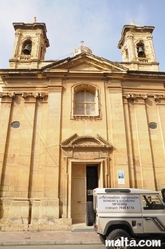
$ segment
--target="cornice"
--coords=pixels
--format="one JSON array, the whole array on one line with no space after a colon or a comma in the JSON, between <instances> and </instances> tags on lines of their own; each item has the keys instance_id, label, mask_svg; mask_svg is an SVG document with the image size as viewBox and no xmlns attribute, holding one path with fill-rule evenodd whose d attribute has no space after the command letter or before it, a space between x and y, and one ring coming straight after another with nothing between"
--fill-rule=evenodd
<instances>
[{"instance_id":1,"label":"cornice","mask_svg":"<svg viewBox=\"0 0 165 249\"><path fill-rule=\"evenodd\" d=\"M118 44L118 48L120 49L124 42L124 39L127 32L149 32L151 35L155 27L153 26L144 26L128 25L124 25L121 33L121 38Z\"/></svg>"}]
</instances>

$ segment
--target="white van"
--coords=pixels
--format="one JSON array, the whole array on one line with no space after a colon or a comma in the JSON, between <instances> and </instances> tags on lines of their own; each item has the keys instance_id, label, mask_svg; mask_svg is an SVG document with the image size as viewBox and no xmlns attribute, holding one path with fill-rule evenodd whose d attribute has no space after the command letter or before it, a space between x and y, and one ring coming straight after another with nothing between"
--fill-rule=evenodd
<instances>
[{"instance_id":1,"label":"white van","mask_svg":"<svg viewBox=\"0 0 165 249\"><path fill-rule=\"evenodd\" d=\"M158 239L165 240L165 206L164 202L165 198L165 189L162 190L162 199L157 191L129 188L97 188L93 190L93 206L94 226L95 230L100 236L101 241L105 244L105 240L114 240L119 239L122 237L130 239L134 239L138 240L143 239L149 239L153 238ZM106 247L109 248L114 248L112 247Z\"/></svg>"}]
</instances>

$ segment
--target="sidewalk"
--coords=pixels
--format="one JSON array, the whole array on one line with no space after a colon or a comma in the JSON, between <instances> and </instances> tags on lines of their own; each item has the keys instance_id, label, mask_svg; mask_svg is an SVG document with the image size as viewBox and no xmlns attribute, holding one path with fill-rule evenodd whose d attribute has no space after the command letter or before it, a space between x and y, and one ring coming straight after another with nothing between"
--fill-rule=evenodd
<instances>
[{"instance_id":1,"label":"sidewalk","mask_svg":"<svg viewBox=\"0 0 165 249\"><path fill-rule=\"evenodd\" d=\"M24 232L0 232L0 246L5 245L56 245L71 244L75 245L86 244L101 244L99 237L93 230L94 229L74 229L71 231L46 231L32 232L28 231Z\"/></svg>"}]
</instances>

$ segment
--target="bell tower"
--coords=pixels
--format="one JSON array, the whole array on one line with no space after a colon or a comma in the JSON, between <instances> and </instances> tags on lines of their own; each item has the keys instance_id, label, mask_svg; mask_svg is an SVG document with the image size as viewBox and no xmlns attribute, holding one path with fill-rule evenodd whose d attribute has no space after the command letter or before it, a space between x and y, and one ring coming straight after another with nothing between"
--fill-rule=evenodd
<instances>
[{"instance_id":1,"label":"bell tower","mask_svg":"<svg viewBox=\"0 0 165 249\"><path fill-rule=\"evenodd\" d=\"M151 26L143 26L135 25L133 21L131 21L130 25L125 25L122 30L121 37L121 38L118 44L118 48L122 50L121 51L123 62L129 69L138 70L144 70L159 71L158 65L160 64L156 61L156 57L155 55L152 37L152 33L155 27Z\"/></svg>"},{"instance_id":2,"label":"bell tower","mask_svg":"<svg viewBox=\"0 0 165 249\"><path fill-rule=\"evenodd\" d=\"M45 55L46 51L46 48L49 47L49 40L47 39L46 32L47 32L45 23L37 23L35 17L33 23L13 23L13 26L15 30L15 39L12 57L9 61L9 67L12 68L39 68L42 60L44 60Z\"/></svg>"}]
</instances>

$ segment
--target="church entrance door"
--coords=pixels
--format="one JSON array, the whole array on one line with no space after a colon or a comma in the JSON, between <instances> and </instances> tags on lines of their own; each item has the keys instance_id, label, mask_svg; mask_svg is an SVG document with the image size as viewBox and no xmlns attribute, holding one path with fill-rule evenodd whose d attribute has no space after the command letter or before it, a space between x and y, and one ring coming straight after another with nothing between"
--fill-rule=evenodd
<instances>
[{"instance_id":1,"label":"church entrance door","mask_svg":"<svg viewBox=\"0 0 165 249\"><path fill-rule=\"evenodd\" d=\"M86 212L86 203L93 200L93 197L92 192L94 188L98 187L98 165L89 165L83 164L79 163L81 164L73 164L72 167L72 195L71 193L72 203L71 211L72 217L72 223L83 223L85 222Z\"/></svg>"}]
</instances>

